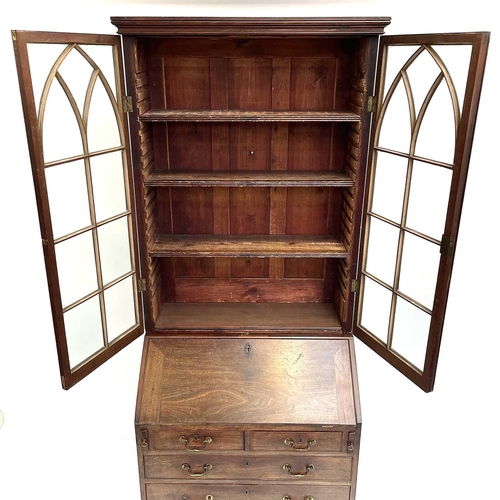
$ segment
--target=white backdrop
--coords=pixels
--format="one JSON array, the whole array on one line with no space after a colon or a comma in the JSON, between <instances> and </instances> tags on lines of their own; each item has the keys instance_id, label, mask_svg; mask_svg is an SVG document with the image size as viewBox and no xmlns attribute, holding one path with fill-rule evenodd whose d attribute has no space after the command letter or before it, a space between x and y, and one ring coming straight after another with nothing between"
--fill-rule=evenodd
<instances>
[{"instance_id":1,"label":"white backdrop","mask_svg":"<svg viewBox=\"0 0 500 500\"><path fill-rule=\"evenodd\" d=\"M6 418L0 433L0 499L7 500L49 499L54 500L139 500L139 487L133 430L134 410L142 340L137 341L67 393L60 388L58 369L32 179L10 34L11 29L115 33L108 19L112 15L221 16L297 16L390 15L393 19L388 34L455 31L493 31L492 35L461 226L435 391L426 395L358 341L357 352L363 416L363 427L357 500L461 500L498 498L498 453L500 438L497 422L499 397L497 361L500 329L495 315L498 309L498 194L500 163L495 148L499 143L499 125L493 121L497 118L500 47L497 37L499 24L494 1L482 0L357 1L257 0L121 2L91 0L57 1L17 0L4 7L0 21L0 58L2 62L0 138L1 162L0 201L1 232L0 256L2 264L0 351L0 407Z\"/></svg>"}]
</instances>

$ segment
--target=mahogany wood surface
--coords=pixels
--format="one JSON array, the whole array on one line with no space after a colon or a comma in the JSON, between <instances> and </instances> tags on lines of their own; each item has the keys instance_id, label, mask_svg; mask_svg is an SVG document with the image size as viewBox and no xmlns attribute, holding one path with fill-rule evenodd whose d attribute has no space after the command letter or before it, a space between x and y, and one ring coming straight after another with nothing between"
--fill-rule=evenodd
<instances>
[{"instance_id":1,"label":"mahogany wood surface","mask_svg":"<svg viewBox=\"0 0 500 500\"><path fill-rule=\"evenodd\" d=\"M356 425L356 409L348 339L327 340L273 339L201 339L149 338L148 342L138 420L138 424L255 424L270 423L341 425Z\"/></svg>"},{"instance_id":2,"label":"mahogany wood surface","mask_svg":"<svg viewBox=\"0 0 500 500\"><path fill-rule=\"evenodd\" d=\"M302 500L311 496L316 500L350 500L350 489L349 485L320 486L313 484L304 485L294 484L275 485L269 484L262 485L254 484L227 485L210 483L196 481L196 484L186 484L172 483L168 484L148 482L146 486L148 500L176 500L184 496L192 500L206 500L208 495L218 500L248 500L249 497L261 500L281 500L287 496L294 500Z\"/></svg>"}]
</instances>

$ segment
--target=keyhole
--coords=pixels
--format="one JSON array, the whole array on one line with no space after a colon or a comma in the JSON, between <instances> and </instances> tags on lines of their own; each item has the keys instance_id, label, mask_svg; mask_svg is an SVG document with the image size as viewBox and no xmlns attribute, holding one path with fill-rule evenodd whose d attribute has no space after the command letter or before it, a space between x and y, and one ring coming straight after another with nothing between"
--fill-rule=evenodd
<instances>
[{"instance_id":1,"label":"keyhole","mask_svg":"<svg viewBox=\"0 0 500 500\"><path fill-rule=\"evenodd\" d=\"M247 344L245 347L245 352L248 356L250 353L251 349L251 345Z\"/></svg>"},{"instance_id":2,"label":"keyhole","mask_svg":"<svg viewBox=\"0 0 500 500\"><path fill-rule=\"evenodd\" d=\"M250 462L249 461L245 461L244 464L247 468L250 464Z\"/></svg>"},{"instance_id":3,"label":"keyhole","mask_svg":"<svg viewBox=\"0 0 500 500\"><path fill-rule=\"evenodd\" d=\"M249 495L249 491L247 488L245 491L245 495Z\"/></svg>"},{"instance_id":4,"label":"keyhole","mask_svg":"<svg viewBox=\"0 0 500 500\"><path fill-rule=\"evenodd\" d=\"M302 443L302 438L299 438L299 444Z\"/></svg>"}]
</instances>

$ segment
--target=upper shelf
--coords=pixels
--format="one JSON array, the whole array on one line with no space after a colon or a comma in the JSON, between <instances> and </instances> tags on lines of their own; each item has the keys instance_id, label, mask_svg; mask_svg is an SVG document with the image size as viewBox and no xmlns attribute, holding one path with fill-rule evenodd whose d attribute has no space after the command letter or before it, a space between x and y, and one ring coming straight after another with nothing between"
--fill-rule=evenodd
<instances>
[{"instance_id":1,"label":"upper shelf","mask_svg":"<svg viewBox=\"0 0 500 500\"><path fill-rule=\"evenodd\" d=\"M207 110L177 109L152 109L140 115L140 120L146 122L165 122L169 121L186 122L359 122L361 118L358 114L348 111L319 111L291 110L239 110L229 109Z\"/></svg>"},{"instance_id":2,"label":"upper shelf","mask_svg":"<svg viewBox=\"0 0 500 500\"><path fill-rule=\"evenodd\" d=\"M145 185L151 187L257 187L350 187L354 185L354 181L346 174L342 172L326 171L216 171L171 170L155 172L145 181Z\"/></svg>"}]
</instances>

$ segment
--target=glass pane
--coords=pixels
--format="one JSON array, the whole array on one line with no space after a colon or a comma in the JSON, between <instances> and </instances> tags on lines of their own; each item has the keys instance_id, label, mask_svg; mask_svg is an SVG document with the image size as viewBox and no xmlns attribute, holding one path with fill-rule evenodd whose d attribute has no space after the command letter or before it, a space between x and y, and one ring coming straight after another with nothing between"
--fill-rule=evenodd
<instances>
[{"instance_id":1,"label":"glass pane","mask_svg":"<svg viewBox=\"0 0 500 500\"><path fill-rule=\"evenodd\" d=\"M399 285L399 290L406 295L428 308L432 309L440 259L440 247L435 244L409 233L405 233L403 247L401 271Z\"/></svg>"},{"instance_id":2,"label":"glass pane","mask_svg":"<svg viewBox=\"0 0 500 500\"><path fill-rule=\"evenodd\" d=\"M96 216L98 222L127 211L125 186L124 177L124 167L121 152L115 152L91 158L91 168Z\"/></svg>"},{"instance_id":3,"label":"glass pane","mask_svg":"<svg viewBox=\"0 0 500 500\"><path fill-rule=\"evenodd\" d=\"M394 277L397 254L398 242L400 230L393 226L369 216L369 227L368 244L365 270L369 273L382 281L392 287L394 281Z\"/></svg>"},{"instance_id":4,"label":"glass pane","mask_svg":"<svg viewBox=\"0 0 500 500\"><path fill-rule=\"evenodd\" d=\"M78 105L79 112L83 117L85 99L89 83L92 75L93 69L90 65L76 49L72 49L68 54L62 63L58 71L71 91L72 94Z\"/></svg>"},{"instance_id":5,"label":"glass pane","mask_svg":"<svg viewBox=\"0 0 500 500\"><path fill-rule=\"evenodd\" d=\"M472 45L468 44L464 44L462 45L432 45L432 49L436 51L439 56L442 60L451 76L461 109L463 104L469 69L472 50Z\"/></svg>"},{"instance_id":6,"label":"glass pane","mask_svg":"<svg viewBox=\"0 0 500 500\"><path fill-rule=\"evenodd\" d=\"M89 226L91 222L90 214L86 175L85 174L85 166L83 161L76 161L69 163L50 167L45 169L45 173L50 209L50 214L54 238L56 239Z\"/></svg>"},{"instance_id":7,"label":"glass pane","mask_svg":"<svg viewBox=\"0 0 500 500\"><path fill-rule=\"evenodd\" d=\"M452 177L452 170L422 162L416 161L413 164L409 202L407 214L406 226L427 235L440 241L444 230Z\"/></svg>"},{"instance_id":8,"label":"glass pane","mask_svg":"<svg viewBox=\"0 0 500 500\"><path fill-rule=\"evenodd\" d=\"M404 153L409 153L411 136L411 124L408 99L404 86L403 81L400 81L393 95L388 97L390 100L383 119L378 140L376 146L385 148Z\"/></svg>"},{"instance_id":9,"label":"glass pane","mask_svg":"<svg viewBox=\"0 0 500 500\"><path fill-rule=\"evenodd\" d=\"M108 338L109 343L137 324L135 309L134 282L131 276L104 291Z\"/></svg>"},{"instance_id":10,"label":"glass pane","mask_svg":"<svg viewBox=\"0 0 500 500\"><path fill-rule=\"evenodd\" d=\"M374 281L367 277L363 277L363 283L362 296L359 302L363 304L361 313L360 326L365 329L374 336L386 344L387 343L390 312L391 307L392 293Z\"/></svg>"},{"instance_id":11,"label":"glass pane","mask_svg":"<svg viewBox=\"0 0 500 500\"><path fill-rule=\"evenodd\" d=\"M88 144L90 152L98 151L119 146L121 145L121 140L117 121L117 117L111 104L110 97L106 91L101 80L99 78L94 87L90 104L88 124Z\"/></svg>"},{"instance_id":12,"label":"glass pane","mask_svg":"<svg viewBox=\"0 0 500 500\"><path fill-rule=\"evenodd\" d=\"M80 47L91 59L98 67L111 88L111 89L116 100L116 88L115 73L114 60L113 47L109 45L80 45Z\"/></svg>"},{"instance_id":13,"label":"glass pane","mask_svg":"<svg viewBox=\"0 0 500 500\"><path fill-rule=\"evenodd\" d=\"M372 198L371 211L395 222L401 223L402 210L407 172L407 166L408 160L402 157L382 152L377 152L375 168L375 175Z\"/></svg>"},{"instance_id":14,"label":"glass pane","mask_svg":"<svg viewBox=\"0 0 500 500\"><path fill-rule=\"evenodd\" d=\"M415 104L415 112L417 116L426 97L431 87L441 72L440 68L434 59L428 51L424 50L412 63L407 70L407 74L409 78L412 93Z\"/></svg>"},{"instance_id":15,"label":"glass pane","mask_svg":"<svg viewBox=\"0 0 500 500\"><path fill-rule=\"evenodd\" d=\"M57 59L68 46L65 44L55 44L29 43L27 46L30 68L31 79L37 113L39 110L40 101L45 83L54 64Z\"/></svg>"},{"instance_id":16,"label":"glass pane","mask_svg":"<svg viewBox=\"0 0 500 500\"><path fill-rule=\"evenodd\" d=\"M417 136L415 151L416 156L452 164L454 157L456 133L455 128L456 124L455 119L450 92L446 82L443 80L433 96L426 111Z\"/></svg>"},{"instance_id":17,"label":"glass pane","mask_svg":"<svg viewBox=\"0 0 500 500\"><path fill-rule=\"evenodd\" d=\"M402 46L387 46L387 52L384 87L382 95L385 99L387 93L394 80L398 75L402 68L412 55L420 48L416 46Z\"/></svg>"},{"instance_id":18,"label":"glass pane","mask_svg":"<svg viewBox=\"0 0 500 500\"><path fill-rule=\"evenodd\" d=\"M73 368L89 357L104 347L99 298L97 295L65 313L64 314L64 319L66 334L70 363L70 367Z\"/></svg>"},{"instance_id":19,"label":"glass pane","mask_svg":"<svg viewBox=\"0 0 500 500\"><path fill-rule=\"evenodd\" d=\"M427 347L431 315L419 309L405 300L398 297L396 305L394 328L391 349L396 352L419 369L423 371L425 360L425 356Z\"/></svg>"},{"instance_id":20,"label":"glass pane","mask_svg":"<svg viewBox=\"0 0 500 500\"><path fill-rule=\"evenodd\" d=\"M49 91L42 125L43 135L43 150L45 163L53 161L60 160L79 155L83 153L83 147L81 130L77 118L78 113L75 113L66 94L58 81L54 79Z\"/></svg>"},{"instance_id":21,"label":"glass pane","mask_svg":"<svg viewBox=\"0 0 500 500\"><path fill-rule=\"evenodd\" d=\"M131 271L131 258L130 243L128 223L128 217L126 216L114 221L106 224L98 228L98 235L102 274L104 286L105 285Z\"/></svg>"},{"instance_id":22,"label":"glass pane","mask_svg":"<svg viewBox=\"0 0 500 500\"><path fill-rule=\"evenodd\" d=\"M92 235L92 230L59 243L55 245L59 282L63 308L97 290L97 281L94 248Z\"/></svg>"}]
</instances>

